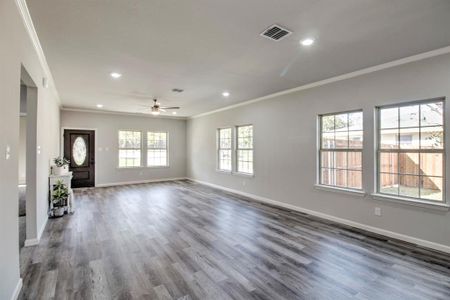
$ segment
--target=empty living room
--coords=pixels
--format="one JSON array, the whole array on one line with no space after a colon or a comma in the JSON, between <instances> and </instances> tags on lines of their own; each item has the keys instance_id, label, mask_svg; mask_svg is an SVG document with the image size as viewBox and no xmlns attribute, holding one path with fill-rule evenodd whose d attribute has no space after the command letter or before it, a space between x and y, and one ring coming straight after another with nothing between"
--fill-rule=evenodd
<instances>
[{"instance_id":1,"label":"empty living room","mask_svg":"<svg viewBox=\"0 0 450 300\"><path fill-rule=\"evenodd\" d=\"M146 299L213 300L217 299L396 300L450 299L450 156L450 0L227 0L0 0L0 300L71 299Z\"/></svg>"}]
</instances>

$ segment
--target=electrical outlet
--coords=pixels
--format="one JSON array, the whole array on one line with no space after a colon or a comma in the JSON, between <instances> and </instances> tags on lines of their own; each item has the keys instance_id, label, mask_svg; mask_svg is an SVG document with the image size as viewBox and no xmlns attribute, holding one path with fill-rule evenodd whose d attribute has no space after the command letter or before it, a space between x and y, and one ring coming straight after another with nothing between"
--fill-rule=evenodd
<instances>
[{"instance_id":1,"label":"electrical outlet","mask_svg":"<svg viewBox=\"0 0 450 300\"><path fill-rule=\"evenodd\" d=\"M381 208L379 207L375 207L374 214L377 216L381 216L382 214Z\"/></svg>"}]
</instances>

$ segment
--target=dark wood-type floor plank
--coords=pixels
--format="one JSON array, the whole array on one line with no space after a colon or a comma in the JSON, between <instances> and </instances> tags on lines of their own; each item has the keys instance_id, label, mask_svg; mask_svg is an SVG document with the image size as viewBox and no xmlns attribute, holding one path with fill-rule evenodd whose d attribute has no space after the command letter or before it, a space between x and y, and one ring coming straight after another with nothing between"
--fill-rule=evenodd
<instances>
[{"instance_id":1,"label":"dark wood-type floor plank","mask_svg":"<svg viewBox=\"0 0 450 300\"><path fill-rule=\"evenodd\" d=\"M59 219L50 219L39 246L23 249L21 260L24 285L19 299L272 299L450 299L450 259L449 255L296 212L265 205L240 196L188 181L178 181L80 190L75 192L76 214Z\"/></svg>"}]
</instances>

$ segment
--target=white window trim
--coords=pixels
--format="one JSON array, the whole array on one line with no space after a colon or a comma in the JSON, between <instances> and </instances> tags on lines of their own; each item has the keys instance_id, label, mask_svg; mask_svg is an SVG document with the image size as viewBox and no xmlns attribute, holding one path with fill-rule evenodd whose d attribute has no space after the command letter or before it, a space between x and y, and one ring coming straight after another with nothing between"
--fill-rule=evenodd
<instances>
[{"instance_id":1,"label":"white window trim","mask_svg":"<svg viewBox=\"0 0 450 300\"><path fill-rule=\"evenodd\" d=\"M349 194L361 197L365 197L367 193L363 190L354 189L344 188L334 186L330 186L321 184L315 184L314 187L317 190L321 190L325 191L336 192L340 193Z\"/></svg>"},{"instance_id":2,"label":"white window trim","mask_svg":"<svg viewBox=\"0 0 450 300\"><path fill-rule=\"evenodd\" d=\"M242 125L236 125L234 128L235 135L234 136L234 151L235 155L234 164L233 163L234 169L233 174L238 176L249 177L254 177L255 175L255 160L254 139L254 128L253 124L244 124ZM252 165L253 173L249 173L243 172L238 171L238 151L240 150L252 150ZM241 127L246 127L251 125L252 129L252 148L250 149L239 149L238 146L238 128Z\"/></svg>"},{"instance_id":3,"label":"white window trim","mask_svg":"<svg viewBox=\"0 0 450 300\"><path fill-rule=\"evenodd\" d=\"M441 210L450 210L450 204L448 201L446 183L447 179L446 172L447 166L446 151L447 153L446 144L447 138L446 115L447 114L446 109L445 97L436 97L438 98L433 98L413 101L403 102L392 104L376 106L374 110L374 191L371 195L373 199L377 200L394 202L408 205ZM399 107L430 102L437 102L442 100L443 104L443 124L444 134L443 163L443 200L442 202L418 198L395 195L380 193L379 190L379 168L380 170L378 153L379 149L380 135L381 131L379 127L380 123L380 109L390 107Z\"/></svg>"},{"instance_id":4,"label":"white window trim","mask_svg":"<svg viewBox=\"0 0 450 300\"><path fill-rule=\"evenodd\" d=\"M366 194L364 187L364 171L363 167L364 147L365 136L364 121L364 113L363 109L356 109L352 110L349 110L337 112L321 114L317 115L316 122L316 182L314 185L315 189L320 190L332 191L363 196L363 198ZM363 115L363 127L361 131L363 132L363 146L361 149L361 165L362 163L361 172L361 189L335 186L322 184L320 178L321 180L321 161L322 139L322 123L321 121L323 116L353 113L354 112L361 112Z\"/></svg>"},{"instance_id":5,"label":"white window trim","mask_svg":"<svg viewBox=\"0 0 450 300\"><path fill-rule=\"evenodd\" d=\"M121 170L128 169L133 169L144 168L143 161L143 132L139 130L127 129L119 129L117 132L117 166L116 168ZM140 145L141 145L140 149L136 148L120 148L119 136L121 131L140 132L141 136L141 141ZM141 157L140 160L140 165L138 166L120 166L120 150L140 150Z\"/></svg>"},{"instance_id":6,"label":"white window trim","mask_svg":"<svg viewBox=\"0 0 450 300\"><path fill-rule=\"evenodd\" d=\"M145 156L145 166L144 168L154 169L169 168L170 166L170 162L169 147L170 147L169 143L170 139L169 136L169 132L161 130L157 131L153 130L147 130L145 133L144 144L145 142L145 150L143 155ZM166 135L166 149L165 147L166 153L166 165L158 166L149 166L148 163L148 150L164 150L164 148L159 149L153 148L148 148L148 133L165 133Z\"/></svg>"},{"instance_id":7,"label":"white window trim","mask_svg":"<svg viewBox=\"0 0 450 300\"><path fill-rule=\"evenodd\" d=\"M233 173L234 159L234 153L233 148L234 150L234 131L232 126L227 126L229 127L220 127L216 129L216 172L218 172L227 174L231 174ZM231 170L225 170L220 168L220 149L221 151L220 144L220 130L224 130L225 129L230 129L231 131L231 148L229 149L231 153Z\"/></svg>"}]
</instances>

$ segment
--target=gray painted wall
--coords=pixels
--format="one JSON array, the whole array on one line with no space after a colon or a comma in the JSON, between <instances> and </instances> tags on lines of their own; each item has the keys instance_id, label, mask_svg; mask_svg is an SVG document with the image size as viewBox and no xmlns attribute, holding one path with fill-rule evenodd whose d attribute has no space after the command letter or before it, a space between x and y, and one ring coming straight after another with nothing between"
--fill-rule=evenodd
<instances>
[{"instance_id":1,"label":"gray painted wall","mask_svg":"<svg viewBox=\"0 0 450 300\"><path fill-rule=\"evenodd\" d=\"M314 189L316 178L316 123L318 114L357 109L364 109L364 118L363 187L370 195L374 190L374 106L392 103L445 96L450 97L450 54L416 62L311 89L300 91L255 103L189 120L187 128L188 152L187 157L188 177L278 201L303 208L386 230L445 245L450 246L450 213L385 201L374 200L371 196L363 197ZM254 124L255 177L249 178L216 172L216 128L240 124ZM374 207L381 207L383 214L380 218L374 215ZM449 120L450 105L446 103L446 119ZM448 175L450 171L448 158L446 169ZM445 146L450 150L449 138ZM447 121L447 138L450 129ZM447 180L447 191L449 191L449 180Z\"/></svg>"},{"instance_id":2,"label":"gray painted wall","mask_svg":"<svg viewBox=\"0 0 450 300\"><path fill-rule=\"evenodd\" d=\"M19 281L18 221L18 171L20 94L21 64L26 69L35 83L41 83L44 74L31 41L27 33L14 0L0 1L0 100L0 197L0 239L1 243L0 252L0 299L10 299ZM35 153L37 163L36 174L37 189L36 194L36 217L35 224L31 224L35 229L37 235L47 221L48 193L48 179L50 159L59 152L59 109L58 100L50 89L45 89L39 86L38 95L37 144L40 148L39 154L36 148ZM9 145L11 149L11 156L9 160L5 160L5 149Z\"/></svg>"},{"instance_id":3,"label":"gray painted wall","mask_svg":"<svg viewBox=\"0 0 450 300\"><path fill-rule=\"evenodd\" d=\"M61 116L61 125L63 128L96 129L96 168L97 176L96 185L151 180L155 180L167 178L177 178L186 176L186 121L183 119L174 119L139 116L120 114L62 111ZM165 131L169 133L169 162L170 166L165 168L144 168L118 169L118 130L126 130L153 131Z\"/></svg>"}]
</instances>

